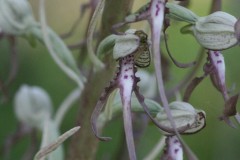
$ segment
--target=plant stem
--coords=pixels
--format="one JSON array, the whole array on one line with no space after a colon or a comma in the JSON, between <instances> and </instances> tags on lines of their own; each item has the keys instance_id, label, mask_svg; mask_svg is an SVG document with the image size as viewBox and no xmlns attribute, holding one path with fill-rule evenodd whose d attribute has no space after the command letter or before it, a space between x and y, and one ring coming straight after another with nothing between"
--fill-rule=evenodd
<instances>
[{"instance_id":1,"label":"plant stem","mask_svg":"<svg viewBox=\"0 0 240 160\"><path fill-rule=\"evenodd\" d=\"M222 7L222 0L212 0L212 3L210 12L212 13L218 11L220 11Z\"/></svg>"},{"instance_id":2,"label":"plant stem","mask_svg":"<svg viewBox=\"0 0 240 160\"><path fill-rule=\"evenodd\" d=\"M112 58L112 56L110 53L104 60L106 68L103 70L96 72L91 72L88 77L80 102L80 107L79 113L77 118L77 122L81 127L81 131L74 135L71 142L69 147L68 160L77 160L75 159L84 160L91 160L95 158L95 154L98 146L98 141L92 132L90 121L91 114L97 102L101 92L106 85L107 87L107 83L111 79L113 74L115 70L115 62ZM105 7L103 13L102 23L102 27L100 30L101 35L100 40L110 34L111 29L112 25L117 23L123 19L130 11L132 7L133 0L106 0Z\"/></svg>"}]
</instances>

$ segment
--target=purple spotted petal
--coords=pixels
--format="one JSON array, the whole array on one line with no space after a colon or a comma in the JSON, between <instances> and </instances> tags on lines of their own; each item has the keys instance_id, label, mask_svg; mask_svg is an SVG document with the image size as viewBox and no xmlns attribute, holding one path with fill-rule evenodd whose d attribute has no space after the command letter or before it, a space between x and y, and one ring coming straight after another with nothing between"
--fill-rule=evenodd
<instances>
[{"instance_id":1,"label":"purple spotted petal","mask_svg":"<svg viewBox=\"0 0 240 160\"><path fill-rule=\"evenodd\" d=\"M161 160L183 160L183 151L182 146L180 142L176 136L169 136L168 138L167 136L166 143L166 147L164 151L163 156L162 155Z\"/></svg>"},{"instance_id":2,"label":"purple spotted petal","mask_svg":"<svg viewBox=\"0 0 240 160\"><path fill-rule=\"evenodd\" d=\"M228 99L227 92L227 90L225 82L225 63L224 58L220 51L215 51L209 50L208 54L209 56L210 64L212 67L212 72L210 73L211 79L215 87L223 94L225 101Z\"/></svg>"},{"instance_id":3,"label":"purple spotted petal","mask_svg":"<svg viewBox=\"0 0 240 160\"><path fill-rule=\"evenodd\" d=\"M120 63L120 74L118 77L118 84L120 89L120 93L123 106L123 111L124 127L126 140L128 149L129 155L130 160L134 160L138 159L136 157L134 141L133 136L132 122L131 111L131 98L133 90L133 86L135 82L134 79L135 74L134 67L134 60L132 55L129 55L129 56L122 58L119 63Z\"/></svg>"}]
</instances>

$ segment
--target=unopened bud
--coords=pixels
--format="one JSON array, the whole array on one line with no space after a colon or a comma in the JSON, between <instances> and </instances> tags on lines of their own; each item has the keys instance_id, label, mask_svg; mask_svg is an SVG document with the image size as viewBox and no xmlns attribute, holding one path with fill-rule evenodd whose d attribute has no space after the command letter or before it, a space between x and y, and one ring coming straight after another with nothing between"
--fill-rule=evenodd
<instances>
[{"instance_id":1,"label":"unopened bud","mask_svg":"<svg viewBox=\"0 0 240 160\"><path fill-rule=\"evenodd\" d=\"M46 91L45 92L42 88L36 87L32 87L25 85L23 85L16 94L14 101L15 113L18 119L22 122L32 127L42 130L43 124L45 120L50 118L51 113L52 109L52 104L49 96Z\"/></svg>"},{"instance_id":2,"label":"unopened bud","mask_svg":"<svg viewBox=\"0 0 240 160\"><path fill-rule=\"evenodd\" d=\"M166 3L166 8L170 9L169 10L169 15L168 13L169 18L171 18L179 21L183 21L193 24L196 22L199 17L194 13L190 10L186 8L176 4L170 3Z\"/></svg>"},{"instance_id":3,"label":"unopened bud","mask_svg":"<svg viewBox=\"0 0 240 160\"><path fill-rule=\"evenodd\" d=\"M26 34L26 33L30 26L34 25L35 23L31 8L28 1L26 0L1 0L0 3L0 27L4 33L13 35L17 35Z\"/></svg>"}]
</instances>

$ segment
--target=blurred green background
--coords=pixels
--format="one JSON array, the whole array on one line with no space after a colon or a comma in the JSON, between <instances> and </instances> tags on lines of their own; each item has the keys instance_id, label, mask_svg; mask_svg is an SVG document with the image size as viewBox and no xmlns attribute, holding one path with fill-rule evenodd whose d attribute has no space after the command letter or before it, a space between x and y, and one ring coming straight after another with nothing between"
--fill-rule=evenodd
<instances>
[{"instance_id":1,"label":"blurred green background","mask_svg":"<svg viewBox=\"0 0 240 160\"><path fill-rule=\"evenodd\" d=\"M68 94L75 86L56 65L45 48L39 43L36 48L32 48L24 39L18 37L17 42L19 65L17 77L9 88L9 92L10 100L0 104L0 145L2 145L7 136L15 131L17 122L13 109L13 98L16 91L22 84L35 85L40 86L48 92L56 109ZM235 130L217 119L223 110L223 100L221 95L212 85L208 77L197 87L191 98L190 103L197 108L205 110L207 117L207 127L195 135L187 136L183 136L187 143L201 160L224 160L228 159L235 160L239 159L240 155L240 133L239 126ZM48 23L58 34L67 32L79 14L81 4L87 2L87 0L73 0L69 1L59 0L46 1L46 12ZM174 55L179 61L188 62L194 59L197 54L199 46L191 35L181 35L179 29L185 24L173 22L173 26L168 29L169 39L169 46ZM235 92L240 91L240 62L240 48L237 46L222 52L225 58L226 68L226 78L229 89L233 85L235 85ZM113 137L113 141L106 143L100 141L100 147L96 159L101 160L114 154L122 141L121 134L123 134L121 118L110 123L106 128L105 134ZM138 159L142 159L152 148L161 136L158 130L154 125L150 125L146 131L137 148ZM8 75L10 67L9 43L4 39L0 41L0 79L5 80ZM89 16L89 12L87 11L75 33L72 37L66 40L66 44L71 44L81 40L85 33ZM207 15L210 9L210 0L192 0L190 6L195 13L201 16ZM170 77L166 85L169 89L179 82L189 70L176 68L172 63ZM79 106L75 104L66 117L62 125L61 130L63 132L71 128L75 125L77 111ZM222 10L228 12L236 17L240 17L239 4L239 0L223 0L223 6ZM17 144L13 149L11 153L11 160L18 160L26 148L29 144L29 138L26 137ZM37 20L38 18L38 1L30 0ZM135 0L134 11L146 1ZM141 28L143 25L140 23L133 26ZM198 76L203 74L202 69L199 69ZM72 53L77 57L77 50ZM0 159L4 159L1 154Z\"/></svg>"}]
</instances>

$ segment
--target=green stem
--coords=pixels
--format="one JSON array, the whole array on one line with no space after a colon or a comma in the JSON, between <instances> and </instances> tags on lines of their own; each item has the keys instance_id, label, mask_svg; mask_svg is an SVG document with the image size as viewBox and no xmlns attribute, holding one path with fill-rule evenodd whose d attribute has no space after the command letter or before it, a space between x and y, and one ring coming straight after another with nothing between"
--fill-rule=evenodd
<instances>
[{"instance_id":1,"label":"green stem","mask_svg":"<svg viewBox=\"0 0 240 160\"><path fill-rule=\"evenodd\" d=\"M222 0L212 0L212 3L210 12L212 13L217 11L221 11L222 5Z\"/></svg>"},{"instance_id":2,"label":"green stem","mask_svg":"<svg viewBox=\"0 0 240 160\"><path fill-rule=\"evenodd\" d=\"M79 113L77 119L77 123L81 125L81 131L73 136L72 140L69 147L68 160L74 160L78 159L91 160L95 158L95 154L97 150L98 145L98 141L92 132L90 121L91 114L99 98L102 91L112 77L115 70L115 62L112 58L111 53L105 57L104 61L106 65L106 69L95 72L90 73L84 89L81 98L80 103L80 107ZM111 29L113 25L123 20L129 13L132 7L133 0L107 0L104 7L102 23L100 31L101 35L99 41L105 37L110 34Z\"/></svg>"}]
</instances>

